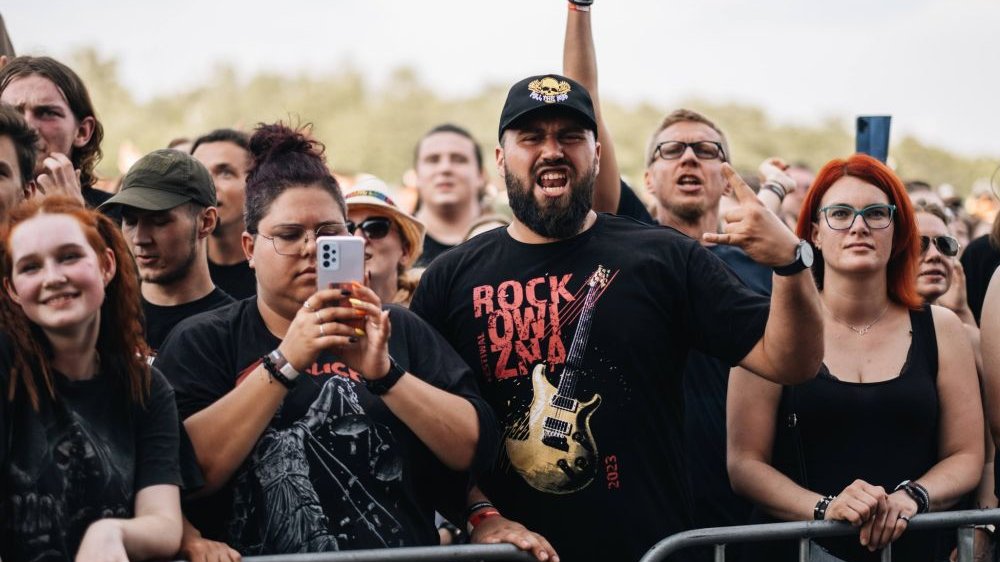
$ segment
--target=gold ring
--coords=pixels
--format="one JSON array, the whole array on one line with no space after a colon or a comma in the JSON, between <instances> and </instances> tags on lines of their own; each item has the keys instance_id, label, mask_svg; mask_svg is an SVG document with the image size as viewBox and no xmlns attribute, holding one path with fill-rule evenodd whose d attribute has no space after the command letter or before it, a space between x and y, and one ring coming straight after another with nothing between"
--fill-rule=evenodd
<instances>
[{"instance_id":1,"label":"gold ring","mask_svg":"<svg viewBox=\"0 0 1000 562\"><path fill-rule=\"evenodd\" d=\"M325 337L326 334L325 333L324 329L323 324L319 324L318 328L319 328L320 337Z\"/></svg>"}]
</instances>

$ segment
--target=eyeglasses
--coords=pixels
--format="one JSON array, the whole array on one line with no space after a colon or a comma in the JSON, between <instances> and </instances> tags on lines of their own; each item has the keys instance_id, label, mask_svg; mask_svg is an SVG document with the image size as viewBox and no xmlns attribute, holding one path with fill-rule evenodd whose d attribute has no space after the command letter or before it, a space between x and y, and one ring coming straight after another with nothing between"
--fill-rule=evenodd
<instances>
[{"instance_id":1,"label":"eyeglasses","mask_svg":"<svg viewBox=\"0 0 1000 562\"><path fill-rule=\"evenodd\" d=\"M859 214L869 229L886 229L892 222L896 206L889 204L873 204L859 210L847 205L832 205L819 209L824 214L829 228L836 230L846 230L851 228Z\"/></svg>"},{"instance_id":2,"label":"eyeglasses","mask_svg":"<svg viewBox=\"0 0 1000 562\"><path fill-rule=\"evenodd\" d=\"M921 254L926 253L932 243L943 256L953 257L958 254L960 247L958 240L949 236L939 236L931 237L920 235L921 249Z\"/></svg>"},{"instance_id":3,"label":"eyeglasses","mask_svg":"<svg viewBox=\"0 0 1000 562\"><path fill-rule=\"evenodd\" d=\"M308 233L312 232L314 241L322 236L336 236L345 234L344 223L327 223L317 228L313 231L297 226L280 226L269 236L257 233L262 237L272 242L275 252L282 256L299 255L308 243Z\"/></svg>"},{"instance_id":4,"label":"eyeglasses","mask_svg":"<svg viewBox=\"0 0 1000 562\"><path fill-rule=\"evenodd\" d=\"M352 235L356 233L356 230L360 228L365 238L369 240L375 240L383 238L388 235L391 228L391 220L386 217L370 217L359 223L355 223L349 220L346 224L347 230Z\"/></svg>"},{"instance_id":5,"label":"eyeglasses","mask_svg":"<svg viewBox=\"0 0 1000 562\"><path fill-rule=\"evenodd\" d=\"M689 143L678 141L665 141L656 145L651 161L655 159L657 155L664 160L673 160L681 158L686 151L688 147L692 148L696 157L702 160L708 160L717 159L725 160L725 154L721 143L710 141L701 141Z\"/></svg>"}]
</instances>

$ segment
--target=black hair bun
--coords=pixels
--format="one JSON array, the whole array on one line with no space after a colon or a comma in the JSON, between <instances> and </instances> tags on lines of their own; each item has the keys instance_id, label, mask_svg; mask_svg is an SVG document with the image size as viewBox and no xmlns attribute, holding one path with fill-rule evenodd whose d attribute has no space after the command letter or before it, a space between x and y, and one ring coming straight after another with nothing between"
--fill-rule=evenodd
<instances>
[{"instance_id":1,"label":"black hair bun","mask_svg":"<svg viewBox=\"0 0 1000 562\"><path fill-rule=\"evenodd\" d=\"M307 125L295 130L280 122L271 124L259 124L249 142L249 148L257 167L271 160L278 159L288 155L300 154L323 160L324 145L307 135L311 126Z\"/></svg>"}]
</instances>

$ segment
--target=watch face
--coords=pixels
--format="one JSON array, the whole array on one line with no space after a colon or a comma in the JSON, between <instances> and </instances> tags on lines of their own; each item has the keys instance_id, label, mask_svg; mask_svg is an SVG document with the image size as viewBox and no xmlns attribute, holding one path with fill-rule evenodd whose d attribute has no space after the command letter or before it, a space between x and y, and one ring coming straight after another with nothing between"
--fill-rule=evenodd
<instances>
[{"instance_id":1,"label":"watch face","mask_svg":"<svg viewBox=\"0 0 1000 562\"><path fill-rule=\"evenodd\" d=\"M812 245L807 241L803 240L800 244L800 259L803 265L807 268L812 268L814 261L814 251Z\"/></svg>"}]
</instances>

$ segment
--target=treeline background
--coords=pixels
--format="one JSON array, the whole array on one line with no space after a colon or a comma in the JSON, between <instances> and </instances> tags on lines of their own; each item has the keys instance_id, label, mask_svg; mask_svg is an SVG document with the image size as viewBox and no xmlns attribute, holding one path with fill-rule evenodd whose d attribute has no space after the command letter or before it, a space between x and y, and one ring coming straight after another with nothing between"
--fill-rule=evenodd
<instances>
[{"instance_id":1,"label":"treeline background","mask_svg":"<svg viewBox=\"0 0 1000 562\"><path fill-rule=\"evenodd\" d=\"M97 171L107 179L119 175L119 151L124 142L142 154L165 146L172 138L196 136L218 127L234 127L249 130L259 122L283 121L313 124L315 136L326 144L330 166L340 174L372 173L397 186L411 166L415 141L429 128L445 121L467 127L483 145L487 171L495 178L492 162L499 112L509 84L496 84L446 97L430 89L411 68L397 68L383 85L367 84L361 71L346 62L324 74L288 74L261 73L242 80L231 66L219 65L209 82L177 93L138 102L119 80L116 59L103 57L91 49L80 49L69 60L87 84L105 129L104 158ZM652 131L666 113L680 106L703 112L727 132L736 168L751 171L766 157L778 155L790 162L803 162L817 168L830 159L854 152L854 116L831 116L814 125L779 124L758 107L690 99L669 107L647 103L626 106L604 97L602 106L616 146L622 174L635 187L641 186L645 146ZM891 140L890 163L904 180L921 179L935 185L950 183L959 194L968 194L975 184L988 185L998 165L998 159L966 157L935 146L933 140L896 135Z\"/></svg>"}]
</instances>

